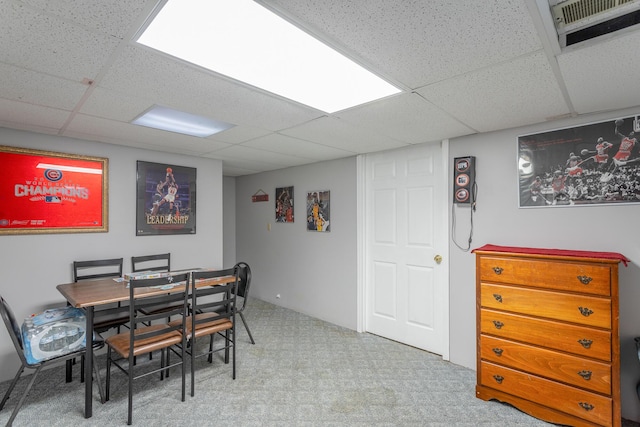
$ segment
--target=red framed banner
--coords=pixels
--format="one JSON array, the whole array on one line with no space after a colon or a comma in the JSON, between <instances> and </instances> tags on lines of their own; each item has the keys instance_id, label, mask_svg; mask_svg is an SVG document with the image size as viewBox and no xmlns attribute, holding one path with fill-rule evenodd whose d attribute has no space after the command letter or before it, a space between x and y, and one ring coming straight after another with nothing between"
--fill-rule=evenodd
<instances>
[{"instance_id":1,"label":"red framed banner","mask_svg":"<svg viewBox=\"0 0 640 427\"><path fill-rule=\"evenodd\" d=\"M108 158L92 157L4 146L0 146L0 168L3 172L3 178L0 182L0 234L73 233L96 232L108 232Z\"/></svg>"}]
</instances>

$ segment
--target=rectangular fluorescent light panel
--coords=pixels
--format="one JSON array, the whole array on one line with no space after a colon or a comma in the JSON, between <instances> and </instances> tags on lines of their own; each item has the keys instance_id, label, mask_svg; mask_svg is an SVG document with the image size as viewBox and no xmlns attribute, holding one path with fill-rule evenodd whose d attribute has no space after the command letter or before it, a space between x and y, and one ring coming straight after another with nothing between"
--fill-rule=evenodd
<instances>
[{"instance_id":1,"label":"rectangular fluorescent light panel","mask_svg":"<svg viewBox=\"0 0 640 427\"><path fill-rule=\"evenodd\" d=\"M133 124L199 137L206 137L218 133L235 126L235 125L172 109L160 106L154 106L132 121Z\"/></svg>"},{"instance_id":2,"label":"rectangular fluorescent light panel","mask_svg":"<svg viewBox=\"0 0 640 427\"><path fill-rule=\"evenodd\" d=\"M399 89L390 84L252 0L168 0L138 38L137 42L170 55L281 96L329 113L341 110L398 93Z\"/></svg>"}]
</instances>

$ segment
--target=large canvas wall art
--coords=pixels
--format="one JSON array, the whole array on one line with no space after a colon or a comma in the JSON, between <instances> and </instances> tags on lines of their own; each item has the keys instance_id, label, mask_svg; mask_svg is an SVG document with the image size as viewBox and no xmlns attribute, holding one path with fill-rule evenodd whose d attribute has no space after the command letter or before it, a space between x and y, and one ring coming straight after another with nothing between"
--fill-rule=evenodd
<instances>
[{"instance_id":1,"label":"large canvas wall art","mask_svg":"<svg viewBox=\"0 0 640 427\"><path fill-rule=\"evenodd\" d=\"M518 137L519 206L523 208L534 207L555 207L605 205L640 203L640 146L636 138L640 132L640 115L601 122Z\"/></svg>"}]
</instances>

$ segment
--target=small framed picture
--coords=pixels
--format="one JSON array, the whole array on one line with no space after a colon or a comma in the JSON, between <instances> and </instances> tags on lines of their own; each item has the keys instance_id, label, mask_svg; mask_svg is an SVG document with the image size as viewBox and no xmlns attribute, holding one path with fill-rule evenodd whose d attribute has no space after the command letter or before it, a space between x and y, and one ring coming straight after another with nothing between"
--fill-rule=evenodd
<instances>
[{"instance_id":1,"label":"small framed picture","mask_svg":"<svg viewBox=\"0 0 640 427\"><path fill-rule=\"evenodd\" d=\"M320 191L311 191L307 193L306 207L307 217L307 230L317 232L331 232L330 213L330 191L326 190Z\"/></svg>"},{"instance_id":2,"label":"small framed picture","mask_svg":"<svg viewBox=\"0 0 640 427\"><path fill-rule=\"evenodd\" d=\"M276 188L275 212L276 222L289 223L294 223L294 187L292 186L286 187Z\"/></svg>"}]
</instances>

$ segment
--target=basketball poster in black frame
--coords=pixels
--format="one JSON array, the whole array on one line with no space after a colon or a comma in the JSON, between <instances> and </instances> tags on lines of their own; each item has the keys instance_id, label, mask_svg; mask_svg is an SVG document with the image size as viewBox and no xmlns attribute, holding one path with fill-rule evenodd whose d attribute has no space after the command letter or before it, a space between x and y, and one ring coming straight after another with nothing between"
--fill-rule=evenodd
<instances>
[{"instance_id":1,"label":"basketball poster in black frame","mask_svg":"<svg viewBox=\"0 0 640 427\"><path fill-rule=\"evenodd\" d=\"M630 116L613 118L605 121L588 123L577 126L557 129L538 133L518 136L518 156L517 160L519 203L519 208L553 208L635 204L640 204L640 156L638 138L640 131L640 113Z\"/></svg>"},{"instance_id":2,"label":"basketball poster in black frame","mask_svg":"<svg viewBox=\"0 0 640 427\"><path fill-rule=\"evenodd\" d=\"M196 234L196 169L172 164L156 163L137 161L136 228L136 236L153 235Z\"/></svg>"}]
</instances>

